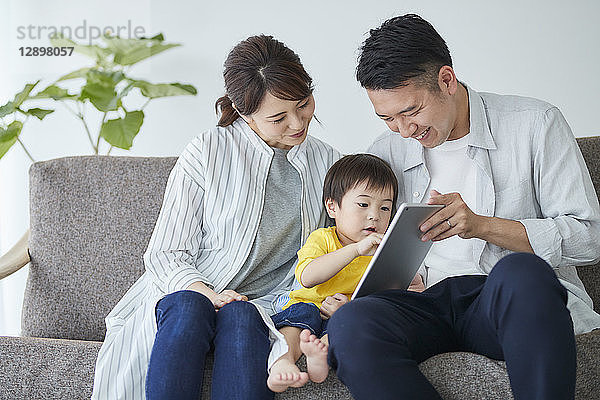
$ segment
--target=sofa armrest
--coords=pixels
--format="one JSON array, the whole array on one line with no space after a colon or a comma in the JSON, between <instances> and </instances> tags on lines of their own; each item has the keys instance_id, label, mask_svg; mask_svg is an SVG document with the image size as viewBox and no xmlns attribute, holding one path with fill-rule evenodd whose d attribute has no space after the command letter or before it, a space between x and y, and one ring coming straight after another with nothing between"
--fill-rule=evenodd
<instances>
[{"instance_id":1,"label":"sofa armrest","mask_svg":"<svg viewBox=\"0 0 600 400\"><path fill-rule=\"evenodd\" d=\"M8 276L17 271L30 262L30 258L28 249L28 245L30 233L30 230L27 230L20 240L4 255L0 256L0 280Z\"/></svg>"}]
</instances>

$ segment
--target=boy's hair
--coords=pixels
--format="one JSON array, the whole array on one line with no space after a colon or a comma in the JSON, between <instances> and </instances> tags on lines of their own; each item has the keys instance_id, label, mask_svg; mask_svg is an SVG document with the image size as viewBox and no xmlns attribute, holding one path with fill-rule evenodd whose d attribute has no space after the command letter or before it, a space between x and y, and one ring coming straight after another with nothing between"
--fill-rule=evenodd
<instances>
[{"instance_id":1,"label":"boy's hair","mask_svg":"<svg viewBox=\"0 0 600 400\"><path fill-rule=\"evenodd\" d=\"M398 186L397 179L393 171L387 162L374 155L361 153L352 155L345 156L332 165L325 176L323 191L323 205L329 198L341 206L342 199L345 194L359 184L365 182L368 189L375 189L384 190L387 188L391 188L393 192L392 203L392 215L395 213L398 190Z\"/></svg>"},{"instance_id":2,"label":"boy's hair","mask_svg":"<svg viewBox=\"0 0 600 400\"><path fill-rule=\"evenodd\" d=\"M438 77L440 68L446 65L452 67L452 60L446 43L430 23L415 14L407 14L386 20L379 28L370 30L369 36L361 45L356 74L356 78L364 88L373 90L392 89L414 83L433 92L439 92Z\"/></svg>"}]
</instances>

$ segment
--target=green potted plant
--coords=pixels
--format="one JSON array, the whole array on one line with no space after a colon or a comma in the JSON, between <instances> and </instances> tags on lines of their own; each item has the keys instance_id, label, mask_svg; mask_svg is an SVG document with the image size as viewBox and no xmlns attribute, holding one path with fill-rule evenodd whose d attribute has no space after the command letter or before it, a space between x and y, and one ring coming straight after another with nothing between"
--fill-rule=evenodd
<instances>
[{"instance_id":1,"label":"green potted plant","mask_svg":"<svg viewBox=\"0 0 600 400\"><path fill-rule=\"evenodd\" d=\"M115 147L130 150L134 138L139 132L144 120L144 109L150 101L162 97L185 95L196 95L197 91L192 85L177 83L152 83L131 77L129 70L137 63L180 44L165 43L162 33L150 38L126 39L107 35L103 36L103 45L83 45L61 36L56 36L51 39L51 44L56 48L67 49L88 56L94 60L94 65L82 68L69 73L39 91L40 81L26 84L23 90L16 94L13 99L0 107L0 159L15 143L20 143L29 158L35 161L20 138L24 126L29 118L33 117L42 120L56 110L52 108L26 107L29 102L44 99L50 102L50 106L61 103L78 119L82 122L83 130L87 136L94 154L98 154L102 139L110 145L107 154ZM134 91L138 91L146 100L142 106L134 109L125 108L123 100ZM89 116L86 110L90 104L101 115L101 123L97 131L92 131L88 122ZM69 89L60 86L68 81L70 82ZM75 80L80 82L79 86L73 91Z\"/></svg>"}]
</instances>

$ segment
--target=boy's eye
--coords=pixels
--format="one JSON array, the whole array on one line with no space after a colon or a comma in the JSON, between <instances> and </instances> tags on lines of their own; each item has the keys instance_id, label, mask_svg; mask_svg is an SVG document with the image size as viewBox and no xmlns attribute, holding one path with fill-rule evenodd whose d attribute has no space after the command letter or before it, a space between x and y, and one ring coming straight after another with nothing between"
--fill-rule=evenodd
<instances>
[{"instance_id":1,"label":"boy's eye","mask_svg":"<svg viewBox=\"0 0 600 400\"><path fill-rule=\"evenodd\" d=\"M385 206L381 208L383 212L384 211L386 212L390 211L390 208L389 207L385 207Z\"/></svg>"},{"instance_id":2,"label":"boy's eye","mask_svg":"<svg viewBox=\"0 0 600 400\"><path fill-rule=\"evenodd\" d=\"M368 207L368 204L364 203L358 203L356 204L360 207L364 207L362 208Z\"/></svg>"}]
</instances>

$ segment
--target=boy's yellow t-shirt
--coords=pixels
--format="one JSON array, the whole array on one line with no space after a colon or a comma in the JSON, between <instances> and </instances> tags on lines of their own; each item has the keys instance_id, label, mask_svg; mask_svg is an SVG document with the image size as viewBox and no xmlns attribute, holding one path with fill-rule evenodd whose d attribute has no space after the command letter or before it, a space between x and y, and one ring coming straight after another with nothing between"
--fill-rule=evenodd
<instances>
[{"instance_id":1,"label":"boy's yellow t-shirt","mask_svg":"<svg viewBox=\"0 0 600 400\"><path fill-rule=\"evenodd\" d=\"M287 308L293 304L301 302L313 303L320 308L322 303L326 297L334 295L336 293L341 293L350 298L370 261L373 256L359 256L335 275L327 281L315 286L311 288L302 288L291 291L289 295L290 299L283 309ZM336 226L333 227L317 229L310 234L305 244L298 252L298 263L295 270L295 276L299 284L301 274L309 263L316 258L325 254L330 253L343 247L339 241L336 232Z\"/></svg>"}]
</instances>

